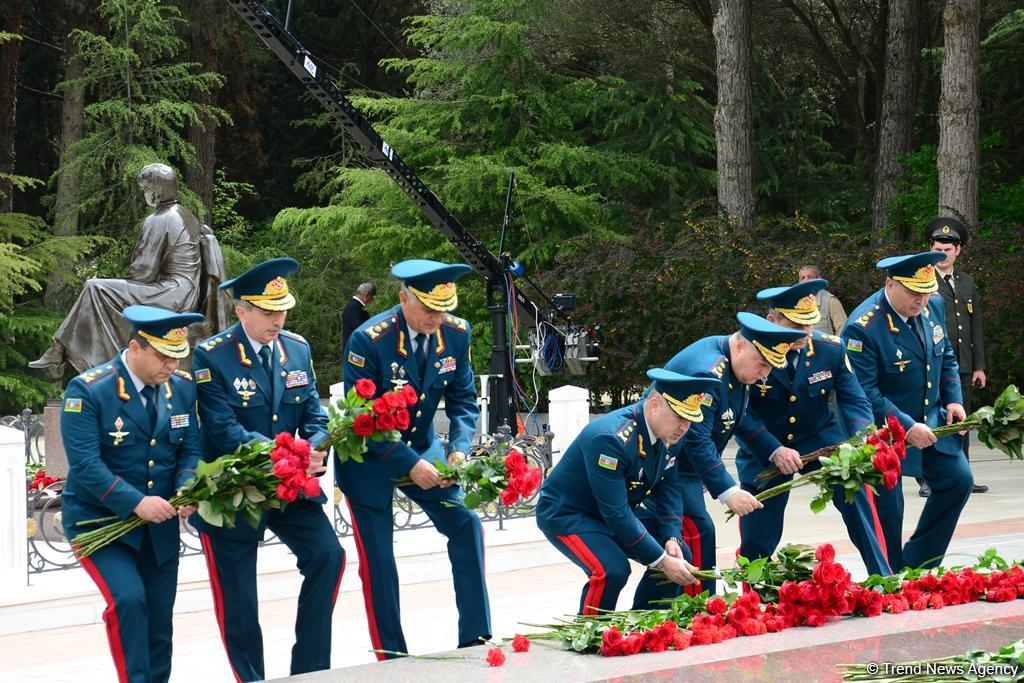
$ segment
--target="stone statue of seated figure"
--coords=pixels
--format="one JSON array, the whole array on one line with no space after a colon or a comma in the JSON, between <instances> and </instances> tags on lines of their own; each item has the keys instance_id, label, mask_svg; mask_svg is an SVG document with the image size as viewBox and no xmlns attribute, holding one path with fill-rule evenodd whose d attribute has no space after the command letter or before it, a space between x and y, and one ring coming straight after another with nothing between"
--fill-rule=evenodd
<instances>
[{"instance_id":1,"label":"stone statue of seated figure","mask_svg":"<svg viewBox=\"0 0 1024 683\"><path fill-rule=\"evenodd\" d=\"M155 209L142 223L137 244L125 279L94 278L87 280L76 302L54 335L53 345L38 359L29 363L29 367L47 370L52 376L61 376L68 360L79 373L114 356L127 343L131 330L122 315L123 308L135 304L156 306L177 312L200 312L206 314L208 330L217 330L226 325L230 302L216 287L226 278L222 253L212 230L201 223L191 211L177 203L177 186L174 171L164 164L154 163L146 166L139 172L138 181L147 203ZM197 331L193 338L199 339L210 332Z\"/></svg>"}]
</instances>

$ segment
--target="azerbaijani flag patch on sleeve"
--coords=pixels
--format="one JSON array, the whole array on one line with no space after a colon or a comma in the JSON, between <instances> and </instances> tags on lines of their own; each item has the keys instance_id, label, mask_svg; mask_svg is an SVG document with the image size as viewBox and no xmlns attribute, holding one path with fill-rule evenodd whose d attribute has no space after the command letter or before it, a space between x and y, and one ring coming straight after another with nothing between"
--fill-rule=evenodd
<instances>
[{"instance_id":1,"label":"azerbaijani flag patch on sleeve","mask_svg":"<svg viewBox=\"0 0 1024 683\"><path fill-rule=\"evenodd\" d=\"M211 381L211 372L209 368L204 368L195 370L194 375L195 381L197 384Z\"/></svg>"},{"instance_id":2,"label":"azerbaijani flag patch on sleeve","mask_svg":"<svg viewBox=\"0 0 1024 683\"><path fill-rule=\"evenodd\" d=\"M711 407L713 404L713 396L709 393L704 393L701 402L701 406Z\"/></svg>"},{"instance_id":3,"label":"azerbaijani flag patch on sleeve","mask_svg":"<svg viewBox=\"0 0 1024 683\"><path fill-rule=\"evenodd\" d=\"M853 339L849 339L847 342L847 350L854 352L861 352L863 345L862 341Z\"/></svg>"},{"instance_id":4,"label":"azerbaijani flag patch on sleeve","mask_svg":"<svg viewBox=\"0 0 1024 683\"><path fill-rule=\"evenodd\" d=\"M78 413L82 412L82 398L69 398L71 397L65 399L63 412Z\"/></svg>"},{"instance_id":5,"label":"azerbaijani flag patch on sleeve","mask_svg":"<svg viewBox=\"0 0 1024 683\"><path fill-rule=\"evenodd\" d=\"M365 357L350 351L348 355L348 362L354 366L361 368L365 366Z\"/></svg>"},{"instance_id":6,"label":"azerbaijani flag patch on sleeve","mask_svg":"<svg viewBox=\"0 0 1024 683\"><path fill-rule=\"evenodd\" d=\"M603 453L599 455L598 464L600 467L614 471L617 469L618 461L617 457L610 456Z\"/></svg>"}]
</instances>

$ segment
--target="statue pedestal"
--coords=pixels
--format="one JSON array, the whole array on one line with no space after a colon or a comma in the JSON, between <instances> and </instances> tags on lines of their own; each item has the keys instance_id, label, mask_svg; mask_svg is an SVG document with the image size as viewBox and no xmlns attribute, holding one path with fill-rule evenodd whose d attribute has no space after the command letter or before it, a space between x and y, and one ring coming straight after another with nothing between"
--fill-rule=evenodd
<instances>
[{"instance_id":1,"label":"statue pedestal","mask_svg":"<svg viewBox=\"0 0 1024 683\"><path fill-rule=\"evenodd\" d=\"M44 460L47 476L62 478L67 478L69 470L66 454L63 445L60 428L60 417L63 403L61 399L49 399L45 407L43 415L45 459Z\"/></svg>"}]
</instances>

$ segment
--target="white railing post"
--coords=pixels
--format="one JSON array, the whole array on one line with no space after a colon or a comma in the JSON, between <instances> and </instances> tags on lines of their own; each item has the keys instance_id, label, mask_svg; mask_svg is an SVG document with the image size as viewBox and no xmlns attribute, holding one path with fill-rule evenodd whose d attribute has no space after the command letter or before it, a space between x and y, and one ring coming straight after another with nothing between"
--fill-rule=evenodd
<instances>
[{"instance_id":1,"label":"white railing post","mask_svg":"<svg viewBox=\"0 0 1024 683\"><path fill-rule=\"evenodd\" d=\"M549 392L549 419L550 429L554 435L552 443L552 464L556 464L567 448L589 422L590 407L588 390L572 385L565 385Z\"/></svg>"},{"instance_id":2,"label":"white railing post","mask_svg":"<svg viewBox=\"0 0 1024 683\"><path fill-rule=\"evenodd\" d=\"M23 432L6 426L0 426L0 586L27 586L27 546L26 487L25 436Z\"/></svg>"}]
</instances>

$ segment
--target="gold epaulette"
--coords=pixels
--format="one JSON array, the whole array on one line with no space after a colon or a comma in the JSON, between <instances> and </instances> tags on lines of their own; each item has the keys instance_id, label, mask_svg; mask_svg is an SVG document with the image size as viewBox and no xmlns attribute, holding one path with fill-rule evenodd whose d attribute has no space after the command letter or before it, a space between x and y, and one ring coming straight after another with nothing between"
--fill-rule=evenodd
<instances>
[{"instance_id":1,"label":"gold epaulette","mask_svg":"<svg viewBox=\"0 0 1024 683\"><path fill-rule=\"evenodd\" d=\"M188 381L192 382L192 377L190 373L179 369L175 369L174 373Z\"/></svg>"},{"instance_id":2,"label":"gold epaulette","mask_svg":"<svg viewBox=\"0 0 1024 683\"><path fill-rule=\"evenodd\" d=\"M875 313L880 307L876 305L873 309L869 310L854 322L864 328L866 328L874 321L875 317Z\"/></svg>"},{"instance_id":3,"label":"gold epaulette","mask_svg":"<svg viewBox=\"0 0 1024 683\"><path fill-rule=\"evenodd\" d=\"M99 366L86 371L79 376L87 386L88 385L104 377L110 375L113 371L115 367L111 364L103 366Z\"/></svg>"},{"instance_id":4,"label":"gold epaulette","mask_svg":"<svg viewBox=\"0 0 1024 683\"><path fill-rule=\"evenodd\" d=\"M467 333L468 330L468 324L466 320L452 315L447 315L444 324L453 329L457 329Z\"/></svg>"},{"instance_id":5,"label":"gold epaulette","mask_svg":"<svg viewBox=\"0 0 1024 683\"><path fill-rule=\"evenodd\" d=\"M614 434L623 444L627 443L635 431L637 425L636 420L630 419Z\"/></svg>"},{"instance_id":6,"label":"gold epaulette","mask_svg":"<svg viewBox=\"0 0 1024 683\"><path fill-rule=\"evenodd\" d=\"M720 357L708 370L710 372L714 375L720 379L724 376L725 370L727 366L727 361L724 357Z\"/></svg>"},{"instance_id":7,"label":"gold epaulette","mask_svg":"<svg viewBox=\"0 0 1024 683\"><path fill-rule=\"evenodd\" d=\"M385 336L389 330L397 329L396 325L397 321L396 317L392 317L381 321L365 328L364 330L371 340L372 341L376 341Z\"/></svg>"},{"instance_id":8,"label":"gold epaulette","mask_svg":"<svg viewBox=\"0 0 1024 683\"><path fill-rule=\"evenodd\" d=\"M221 348L225 348L230 345L224 344L234 336L230 333L226 333L209 339L199 344L200 347L209 352Z\"/></svg>"},{"instance_id":9,"label":"gold epaulette","mask_svg":"<svg viewBox=\"0 0 1024 683\"><path fill-rule=\"evenodd\" d=\"M280 335L293 339L307 345L309 345L308 341L302 336L289 330L283 329L280 331Z\"/></svg>"},{"instance_id":10,"label":"gold epaulette","mask_svg":"<svg viewBox=\"0 0 1024 683\"><path fill-rule=\"evenodd\" d=\"M839 337L835 335L825 333L821 333L820 336L816 336L815 338L822 341L837 345L843 345L843 340Z\"/></svg>"}]
</instances>

